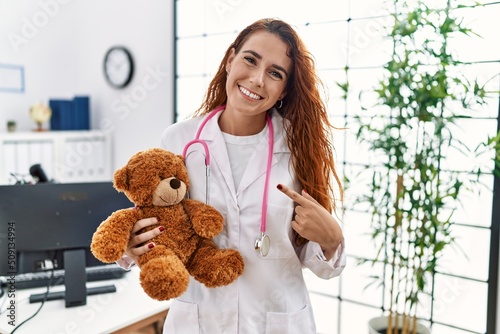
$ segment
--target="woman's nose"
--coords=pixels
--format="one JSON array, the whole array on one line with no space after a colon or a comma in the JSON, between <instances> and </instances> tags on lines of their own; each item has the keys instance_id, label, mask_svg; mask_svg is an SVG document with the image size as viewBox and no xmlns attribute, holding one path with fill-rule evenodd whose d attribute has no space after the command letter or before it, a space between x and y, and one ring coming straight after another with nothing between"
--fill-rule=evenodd
<instances>
[{"instance_id":1,"label":"woman's nose","mask_svg":"<svg viewBox=\"0 0 500 334\"><path fill-rule=\"evenodd\" d=\"M264 80L264 71L259 70L255 70L250 80L251 83L256 86L261 87L263 86Z\"/></svg>"}]
</instances>

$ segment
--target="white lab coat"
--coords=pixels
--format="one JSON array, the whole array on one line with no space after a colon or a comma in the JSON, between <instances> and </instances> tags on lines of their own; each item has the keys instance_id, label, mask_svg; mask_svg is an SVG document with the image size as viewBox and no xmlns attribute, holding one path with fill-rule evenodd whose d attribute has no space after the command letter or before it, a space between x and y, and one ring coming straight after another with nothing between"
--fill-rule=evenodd
<instances>
[{"instance_id":1,"label":"white lab coat","mask_svg":"<svg viewBox=\"0 0 500 334\"><path fill-rule=\"evenodd\" d=\"M187 292L172 302L163 331L168 334L195 333L216 334L295 333L300 334L315 333L315 325L309 296L303 279L302 268L307 267L320 277L327 279L340 275L345 265L344 247L343 243L332 260L326 262L318 244L310 241L300 249L295 249L293 242L294 238L291 223L294 207L293 201L275 188L280 183L299 191L300 187L294 177L289 163L290 153L285 139L281 116L274 109L272 116L275 134L267 216L267 230L271 243L269 254L262 258L254 248L254 242L260 235L261 209L268 154L268 128L249 161L238 189L235 189L224 139L218 125L220 113L212 118L205 126L200 137L206 141L210 151L210 204L220 211L225 219L223 231L214 239L220 248L233 248L241 251L245 264L244 273L233 283L225 287L208 288L191 278ZM185 144L193 139L204 116L179 122L166 129L162 135L162 147L175 153L182 154ZM190 197L205 202L205 166L202 146L198 144L191 147L188 152L196 151L186 158L191 185Z\"/></svg>"}]
</instances>

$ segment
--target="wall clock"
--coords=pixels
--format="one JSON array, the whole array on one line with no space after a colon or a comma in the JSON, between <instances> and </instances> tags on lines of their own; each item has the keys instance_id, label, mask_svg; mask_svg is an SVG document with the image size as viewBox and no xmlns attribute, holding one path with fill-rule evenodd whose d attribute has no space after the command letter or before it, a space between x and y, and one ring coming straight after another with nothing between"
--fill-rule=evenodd
<instances>
[{"instance_id":1,"label":"wall clock","mask_svg":"<svg viewBox=\"0 0 500 334\"><path fill-rule=\"evenodd\" d=\"M116 88L122 88L128 85L132 78L134 71L134 66L133 59L130 52L124 47L118 46L114 46L109 49L106 54L104 58L103 68L106 79L108 83L112 86Z\"/></svg>"}]
</instances>

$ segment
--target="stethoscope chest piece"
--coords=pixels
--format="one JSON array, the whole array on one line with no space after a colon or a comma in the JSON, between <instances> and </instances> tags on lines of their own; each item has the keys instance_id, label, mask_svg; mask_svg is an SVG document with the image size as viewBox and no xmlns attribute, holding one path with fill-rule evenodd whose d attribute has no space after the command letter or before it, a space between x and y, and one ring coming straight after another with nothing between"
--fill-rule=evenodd
<instances>
[{"instance_id":1,"label":"stethoscope chest piece","mask_svg":"<svg viewBox=\"0 0 500 334\"><path fill-rule=\"evenodd\" d=\"M270 240L269 236L263 233L262 233L261 237L256 239L255 244L255 250L259 252L261 256L265 257L269 253L270 245Z\"/></svg>"}]
</instances>

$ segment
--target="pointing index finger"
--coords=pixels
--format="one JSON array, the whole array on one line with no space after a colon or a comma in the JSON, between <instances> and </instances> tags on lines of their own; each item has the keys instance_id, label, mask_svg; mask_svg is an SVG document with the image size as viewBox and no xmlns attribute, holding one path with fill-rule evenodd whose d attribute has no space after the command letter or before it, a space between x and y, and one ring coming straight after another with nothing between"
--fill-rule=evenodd
<instances>
[{"instance_id":1,"label":"pointing index finger","mask_svg":"<svg viewBox=\"0 0 500 334\"><path fill-rule=\"evenodd\" d=\"M284 185L280 184L278 184L277 187L280 191L286 195L295 202L301 205L304 204L305 200L305 198L301 195L292 189Z\"/></svg>"}]
</instances>

